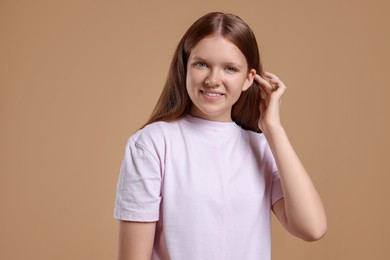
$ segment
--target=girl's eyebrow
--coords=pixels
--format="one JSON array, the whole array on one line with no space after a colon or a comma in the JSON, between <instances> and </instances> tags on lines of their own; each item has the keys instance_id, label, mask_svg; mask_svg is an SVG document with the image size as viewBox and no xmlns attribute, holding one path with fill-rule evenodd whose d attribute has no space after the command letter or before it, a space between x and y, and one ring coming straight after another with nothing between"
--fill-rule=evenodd
<instances>
[{"instance_id":1,"label":"girl's eyebrow","mask_svg":"<svg viewBox=\"0 0 390 260\"><path fill-rule=\"evenodd\" d=\"M199 56L194 55L193 54L192 59L198 60L202 60L206 61L208 60Z\"/></svg>"}]
</instances>

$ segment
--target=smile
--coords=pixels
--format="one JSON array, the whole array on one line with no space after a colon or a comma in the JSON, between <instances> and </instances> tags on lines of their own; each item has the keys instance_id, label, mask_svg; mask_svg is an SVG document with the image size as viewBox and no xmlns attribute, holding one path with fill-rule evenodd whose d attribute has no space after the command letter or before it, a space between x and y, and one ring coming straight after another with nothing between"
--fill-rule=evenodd
<instances>
[{"instance_id":1,"label":"smile","mask_svg":"<svg viewBox=\"0 0 390 260\"><path fill-rule=\"evenodd\" d=\"M205 95L213 97L216 97L224 95L225 94L219 93L208 92L201 90L200 92Z\"/></svg>"}]
</instances>

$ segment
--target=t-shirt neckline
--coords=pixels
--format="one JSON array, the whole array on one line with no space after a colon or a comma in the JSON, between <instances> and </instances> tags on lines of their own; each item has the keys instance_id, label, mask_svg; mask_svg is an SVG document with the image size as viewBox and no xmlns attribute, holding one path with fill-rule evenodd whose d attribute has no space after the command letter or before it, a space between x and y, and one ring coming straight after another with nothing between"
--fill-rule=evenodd
<instances>
[{"instance_id":1,"label":"t-shirt neckline","mask_svg":"<svg viewBox=\"0 0 390 260\"><path fill-rule=\"evenodd\" d=\"M236 131L240 129L240 125L239 127L234 121L230 122L226 122L214 121L201 118L188 114L184 118L185 121L190 124L194 127L196 127L207 130L216 131L226 132L227 131Z\"/></svg>"}]
</instances>

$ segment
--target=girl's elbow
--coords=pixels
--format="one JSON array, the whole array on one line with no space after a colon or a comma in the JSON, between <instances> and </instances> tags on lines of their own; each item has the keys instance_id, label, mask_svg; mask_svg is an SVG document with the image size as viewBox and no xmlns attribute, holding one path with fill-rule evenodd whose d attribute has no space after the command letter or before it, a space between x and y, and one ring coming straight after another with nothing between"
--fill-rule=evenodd
<instances>
[{"instance_id":1,"label":"girl's elbow","mask_svg":"<svg viewBox=\"0 0 390 260\"><path fill-rule=\"evenodd\" d=\"M325 222L323 223L317 224L317 225L313 227L309 230L305 232L305 233L301 238L306 241L311 242L317 241L324 237L327 231L327 223Z\"/></svg>"}]
</instances>

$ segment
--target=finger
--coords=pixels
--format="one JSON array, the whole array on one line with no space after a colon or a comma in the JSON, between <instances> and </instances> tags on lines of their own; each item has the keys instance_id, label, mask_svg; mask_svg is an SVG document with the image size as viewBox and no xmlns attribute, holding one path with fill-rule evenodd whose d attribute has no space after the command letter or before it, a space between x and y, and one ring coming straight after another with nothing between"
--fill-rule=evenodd
<instances>
[{"instance_id":1,"label":"finger","mask_svg":"<svg viewBox=\"0 0 390 260\"><path fill-rule=\"evenodd\" d=\"M282 103L282 98L286 90L286 86L279 78L279 77L272 73L268 72L264 72L264 77L270 81L270 83L275 85L275 89L271 96L270 95L269 104L267 105L271 106L280 105L281 101Z\"/></svg>"},{"instance_id":2,"label":"finger","mask_svg":"<svg viewBox=\"0 0 390 260\"><path fill-rule=\"evenodd\" d=\"M275 106L279 106L282 102L283 97L286 87L285 89L284 85L280 85L272 94L269 98L268 105L268 106L272 107Z\"/></svg>"},{"instance_id":3,"label":"finger","mask_svg":"<svg viewBox=\"0 0 390 260\"><path fill-rule=\"evenodd\" d=\"M264 72L264 77L268 79L270 82L271 83L277 85L278 88L282 86L283 88L287 88L286 87L282 80L279 79L279 77L272 73L268 72Z\"/></svg>"},{"instance_id":4,"label":"finger","mask_svg":"<svg viewBox=\"0 0 390 260\"><path fill-rule=\"evenodd\" d=\"M258 85L262 88L260 89L264 89L267 94L271 94L274 89L272 85L271 86L270 82L260 76L261 75L256 74L255 76L255 80L260 84Z\"/></svg>"}]
</instances>

